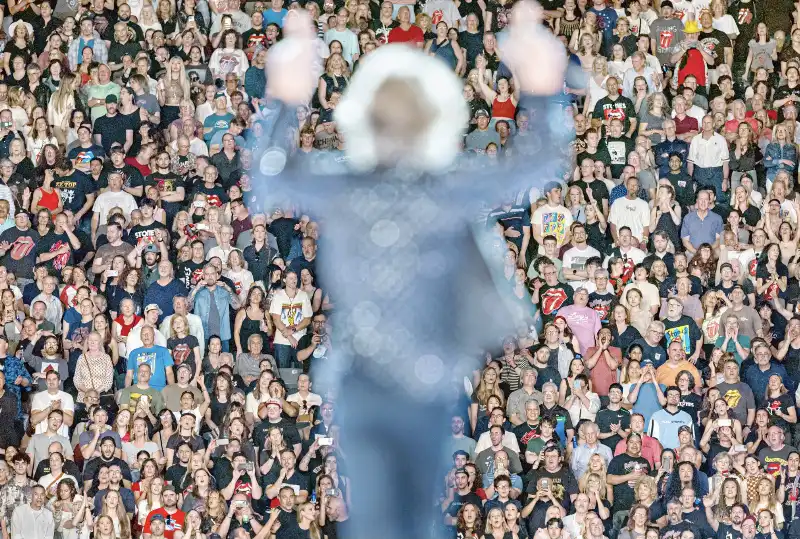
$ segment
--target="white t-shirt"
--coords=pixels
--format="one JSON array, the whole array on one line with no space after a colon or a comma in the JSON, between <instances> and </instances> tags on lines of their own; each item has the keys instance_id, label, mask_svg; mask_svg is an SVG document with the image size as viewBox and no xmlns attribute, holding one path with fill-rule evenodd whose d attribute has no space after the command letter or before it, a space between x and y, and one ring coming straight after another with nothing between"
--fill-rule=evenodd
<instances>
[{"instance_id":1,"label":"white t-shirt","mask_svg":"<svg viewBox=\"0 0 800 539\"><path fill-rule=\"evenodd\" d=\"M609 215L608 221L616 226L618 231L623 226L629 227L634 238L641 241L643 236L643 230L645 226L649 226L650 216L650 210L648 205L643 199L637 198L632 200L625 197L618 199L612 204Z\"/></svg>"},{"instance_id":2,"label":"white t-shirt","mask_svg":"<svg viewBox=\"0 0 800 539\"><path fill-rule=\"evenodd\" d=\"M98 196L92 208L93 212L98 213L98 222L101 226L106 224L108 215L111 209L119 206L122 210L126 220L130 220L131 211L139 209L133 196L128 193L123 191L117 192L105 191Z\"/></svg>"},{"instance_id":3,"label":"white t-shirt","mask_svg":"<svg viewBox=\"0 0 800 539\"><path fill-rule=\"evenodd\" d=\"M543 237L551 235L556 236L558 247L561 247L565 242L566 235L573 221L571 212L563 206L552 207L548 203L535 210L531 220L531 225L539 225Z\"/></svg>"},{"instance_id":4,"label":"white t-shirt","mask_svg":"<svg viewBox=\"0 0 800 539\"><path fill-rule=\"evenodd\" d=\"M447 23L448 27L456 27L456 22L460 20L460 15L458 10L452 0L428 0L425 4L423 12L431 17L432 25L434 29L438 23L443 20Z\"/></svg>"},{"instance_id":5,"label":"white t-shirt","mask_svg":"<svg viewBox=\"0 0 800 539\"><path fill-rule=\"evenodd\" d=\"M305 291L298 289L293 298L289 298L284 288L276 291L271 301L269 310L270 314L280 315L281 320L286 326L298 325L304 320L312 316L313 312L309 298ZM273 344L290 345L289 341L280 332L276 332ZM298 340L305 335L307 330L303 329L293 334L294 339Z\"/></svg>"},{"instance_id":6,"label":"white t-shirt","mask_svg":"<svg viewBox=\"0 0 800 539\"><path fill-rule=\"evenodd\" d=\"M597 257L602 259L600 252L592 246L586 246L583 250L573 247L565 252L562 261L562 268L571 269L583 270L588 259L592 257ZM568 281L569 284L575 289L579 288L582 281Z\"/></svg>"},{"instance_id":7,"label":"white t-shirt","mask_svg":"<svg viewBox=\"0 0 800 539\"><path fill-rule=\"evenodd\" d=\"M31 411L41 411L46 409L54 400L60 400L62 410L68 412L74 413L75 410L73 397L64 391L60 391L56 394L52 395L46 390L37 392L33 396L31 406ZM43 433L47 431L47 419L37 424L35 428L35 434ZM62 426L58 429L58 434L69 439L69 430L66 424L62 422Z\"/></svg>"}]
</instances>

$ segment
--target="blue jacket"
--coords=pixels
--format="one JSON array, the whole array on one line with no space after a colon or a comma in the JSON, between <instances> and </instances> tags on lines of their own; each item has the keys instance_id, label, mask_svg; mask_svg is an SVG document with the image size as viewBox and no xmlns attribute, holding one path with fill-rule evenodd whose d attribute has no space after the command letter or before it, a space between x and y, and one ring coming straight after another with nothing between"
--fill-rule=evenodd
<instances>
[{"instance_id":1,"label":"blue jacket","mask_svg":"<svg viewBox=\"0 0 800 539\"><path fill-rule=\"evenodd\" d=\"M203 325L204 333L207 339L211 335L208 325L212 296L216 304L220 319L220 334L219 336L222 341L230 340L232 336L230 315L231 301L231 297L229 292L223 288L217 285L212 293L208 288L204 287L198 291L194 298L194 302L193 313L201 318Z\"/></svg>"},{"instance_id":2,"label":"blue jacket","mask_svg":"<svg viewBox=\"0 0 800 539\"><path fill-rule=\"evenodd\" d=\"M245 90L250 97L253 98L263 99L265 94L266 82L266 78L265 69L250 65L245 74L244 85Z\"/></svg>"},{"instance_id":3,"label":"blue jacket","mask_svg":"<svg viewBox=\"0 0 800 539\"><path fill-rule=\"evenodd\" d=\"M797 168L797 152L793 144L785 144L781 145L776 142L771 142L766 148L764 160L764 165L767 170L767 178L772 179L777 175L778 171L785 170L789 173L793 180L794 173ZM782 160L788 160L794 163L790 166L779 162Z\"/></svg>"},{"instance_id":4,"label":"blue jacket","mask_svg":"<svg viewBox=\"0 0 800 539\"><path fill-rule=\"evenodd\" d=\"M669 155L673 153L679 153L683 162L683 170L687 171L689 144L685 141L676 138L674 141L665 140L655 146L654 152L656 165L659 167L659 179L669 173Z\"/></svg>"}]
</instances>

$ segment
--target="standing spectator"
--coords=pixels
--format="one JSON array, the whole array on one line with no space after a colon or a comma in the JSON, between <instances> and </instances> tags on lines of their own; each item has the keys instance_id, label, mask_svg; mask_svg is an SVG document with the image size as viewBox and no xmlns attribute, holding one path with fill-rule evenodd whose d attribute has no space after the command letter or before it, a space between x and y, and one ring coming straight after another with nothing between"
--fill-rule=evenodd
<instances>
[{"instance_id":1,"label":"standing spectator","mask_svg":"<svg viewBox=\"0 0 800 539\"><path fill-rule=\"evenodd\" d=\"M54 523L53 516L50 510L44 506L46 499L45 487L36 484L32 489L31 499L29 503L19 506L14 509L10 524L12 539L53 539L54 535Z\"/></svg>"},{"instance_id":2,"label":"standing spectator","mask_svg":"<svg viewBox=\"0 0 800 539\"><path fill-rule=\"evenodd\" d=\"M306 333L306 328L310 325L312 313L310 300L303 290L298 289L298 274L290 270L285 273L284 280L284 288L276 292L270 304L269 313L278 332L275 336L274 346L276 359L280 368L296 367L300 365L297 360L297 343Z\"/></svg>"},{"instance_id":3,"label":"standing spectator","mask_svg":"<svg viewBox=\"0 0 800 539\"><path fill-rule=\"evenodd\" d=\"M161 390L168 384L174 383L173 361L168 350L161 346L155 344L155 329L151 326L144 326L141 332L142 347L134 349L129 353L127 361L127 373L125 381L125 387L130 387L136 380L134 373L142 363L150 364L152 375L149 383L153 388Z\"/></svg>"},{"instance_id":4,"label":"standing spectator","mask_svg":"<svg viewBox=\"0 0 800 539\"><path fill-rule=\"evenodd\" d=\"M713 117L707 114L703 119L700 133L691 140L689 151L688 171L700 187L710 187L722 199L729 189L729 151L728 144L724 137L714 131Z\"/></svg>"}]
</instances>

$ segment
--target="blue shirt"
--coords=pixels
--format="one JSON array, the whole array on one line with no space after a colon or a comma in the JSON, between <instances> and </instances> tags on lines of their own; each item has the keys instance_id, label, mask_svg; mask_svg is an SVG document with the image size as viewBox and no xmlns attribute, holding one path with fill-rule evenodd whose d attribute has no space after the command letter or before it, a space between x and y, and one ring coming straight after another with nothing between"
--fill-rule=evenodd
<instances>
[{"instance_id":1,"label":"blue shirt","mask_svg":"<svg viewBox=\"0 0 800 539\"><path fill-rule=\"evenodd\" d=\"M284 8L277 12L272 9L268 9L263 12L263 27L266 28L269 24L274 23L282 28L284 19L289 10Z\"/></svg>"},{"instance_id":2,"label":"blue shirt","mask_svg":"<svg viewBox=\"0 0 800 539\"><path fill-rule=\"evenodd\" d=\"M769 379L774 374L780 376L786 386L793 395L796 388L793 379L790 378L784 366L774 361L770 361L770 367L765 371L761 371L758 365L751 365L746 371L743 381L749 385L754 395L763 395L765 394Z\"/></svg>"},{"instance_id":3,"label":"blue shirt","mask_svg":"<svg viewBox=\"0 0 800 539\"><path fill-rule=\"evenodd\" d=\"M139 365L146 363L150 365L152 374L149 384L155 389L160 390L167 386L166 373L166 369L171 367L175 364L167 348L155 345L149 348L142 347L137 349L130 353L127 362L127 370L133 371L133 384L137 383Z\"/></svg>"},{"instance_id":4,"label":"blue shirt","mask_svg":"<svg viewBox=\"0 0 800 539\"><path fill-rule=\"evenodd\" d=\"M148 286L145 292L143 302L145 306L153 303L159 305L162 311L159 322L168 316L174 315L173 298L177 296L187 296L188 294L184 283L177 279L173 279L167 285L163 286L156 282Z\"/></svg>"},{"instance_id":5,"label":"blue shirt","mask_svg":"<svg viewBox=\"0 0 800 539\"><path fill-rule=\"evenodd\" d=\"M21 395L23 390L27 392L32 390L33 382L31 377L21 360L13 356L8 356L4 358L0 358L0 369L5 373L6 381L5 390L13 394L17 402L17 411L16 418L18 419L22 417ZM15 384L16 379L21 376L23 379L27 379L29 383L27 387Z\"/></svg>"},{"instance_id":6,"label":"blue shirt","mask_svg":"<svg viewBox=\"0 0 800 539\"><path fill-rule=\"evenodd\" d=\"M695 249L704 243L714 244L717 240L717 237L722 234L723 228L723 222L721 217L715 212L708 210L705 218L701 219L698 215L696 211L689 213L684 219L681 229L681 238L689 238L690 242Z\"/></svg>"},{"instance_id":7,"label":"blue shirt","mask_svg":"<svg viewBox=\"0 0 800 539\"><path fill-rule=\"evenodd\" d=\"M648 382L641 385L636 401L632 409L632 413L636 413L641 414L644 418L646 426L649 423L653 415L658 411L662 409L655 389L652 383ZM662 391L667 387L662 384L660 384Z\"/></svg>"}]
</instances>

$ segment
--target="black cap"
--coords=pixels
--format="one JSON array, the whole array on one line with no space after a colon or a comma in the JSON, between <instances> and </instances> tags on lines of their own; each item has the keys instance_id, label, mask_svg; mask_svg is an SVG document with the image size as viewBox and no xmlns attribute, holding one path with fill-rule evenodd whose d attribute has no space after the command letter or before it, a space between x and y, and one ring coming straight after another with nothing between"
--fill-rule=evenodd
<instances>
[{"instance_id":1,"label":"black cap","mask_svg":"<svg viewBox=\"0 0 800 539\"><path fill-rule=\"evenodd\" d=\"M116 95L112 94L108 94L105 99L105 103L118 103L118 99Z\"/></svg>"},{"instance_id":2,"label":"black cap","mask_svg":"<svg viewBox=\"0 0 800 539\"><path fill-rule=\"evenodd\" d=\"M673 3L669 0L663 0L660 5L661 8L665 7L669 7L674 9L674 7Z\"/></svg>"},{"instance_id":3,"label":"black cap","mask_svg":"<svg viewBox=\"0 0 800 539\"><path fill-rule=\"evenodd\" d=\"M118 153L122 153L125 154L125 150L123 146L119 143L113 143L110 149L110 154Z\"/></svg>"}]
</instances>

